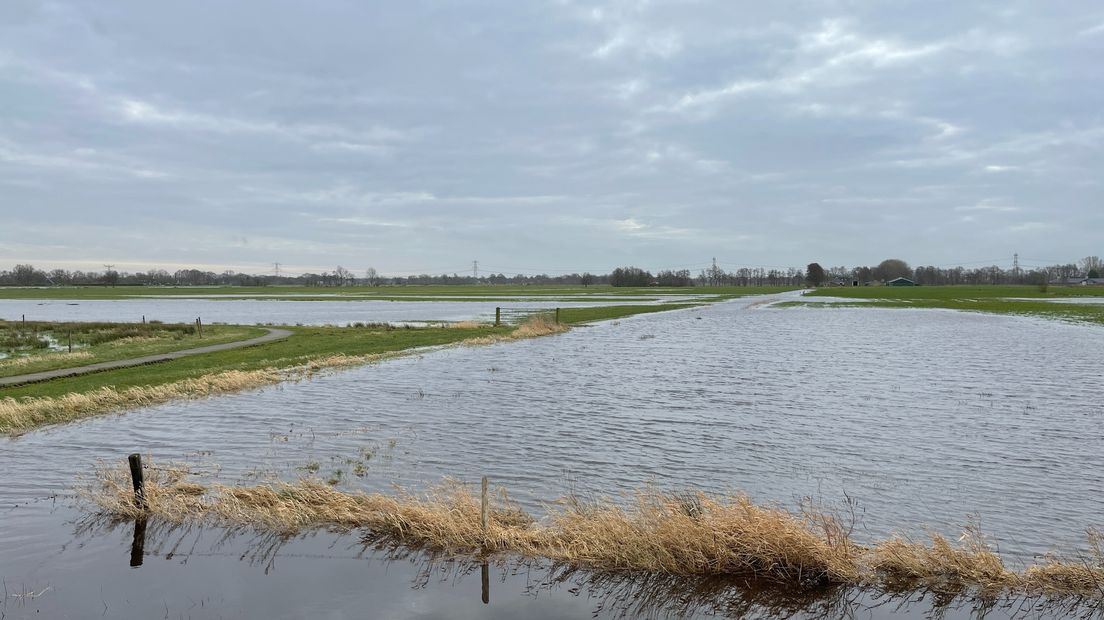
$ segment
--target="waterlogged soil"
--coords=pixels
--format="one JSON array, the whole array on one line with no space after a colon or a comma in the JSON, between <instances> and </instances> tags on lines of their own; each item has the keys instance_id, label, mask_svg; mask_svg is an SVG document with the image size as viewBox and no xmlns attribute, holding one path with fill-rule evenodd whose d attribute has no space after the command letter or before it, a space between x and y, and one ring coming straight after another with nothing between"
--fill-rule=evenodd
<instances>
[{"instance_id":1,"label":"waterlogged soil","mask_svg":"<svg viewBox=\"0 0 1104 620\"><path fill-rule=\"evenodd\" d=\"M564 335L490 346L448 349L227 397L164 405L42 430L0 443L0 575L8 590L0 614L9 617L314 617L650 617L748 613L753 616L884 617L899 615L965 617L979 610L963 600L944 610L930 596L899 600L853 589L806 595L763 591L736 583L674 585L625 576L569 575L548 566L489 565L489 604L482 603L482 567L374 548L358 534L317 533L288 540L219 530L172 530L150 523L135 554L135 525L88 524L69 495L76 480L100 459L121 463L129 452L149 453L158 461L186 461L199 478L246 484L313 474L348 489L426 488L449 476L477 484L481 474L506 487L530 511L566 493L618 496L651 483L665 489L744 490L757 500L793 507L805 496L840 510L853 503L860 542L900 532L920 537L930 529L953 536L967 522L979 523L1013 567L1049 550L1072 552L1085 548L1084 528L1104 526L1104 458L1100 382L1104 361L1104 329L1029 318L918 310L777 308L749 299L580 327ZM996 616L1021 613L1023 602L1004 601ZM1069 610L1046 608L1039 614L1059 616Z\"/></svg>"},{"instance_id":2,"label":"waterlogged soil","mask_svg":"<svg viewBox=\"0 0 1104 620\"><path fill-rule=\"evenodd\" d=\"M433 321L494 320L496 308L501 308L505 319L534 311L549 310L559 307L572 308L657 303L652 299L630 298L613 303L599 299L583 301L529 300L507 301L383 301L379 300L303 301L252 299L150 298L144 299L66 301L62 300L18 300L0 299L0 320L76 321L142 322L143 318L170 323L189 323L200 317L204 322L245 325L263 324L282 325L345 325L357 322L423 323ZM660 303L680 300L684 298L667 299Z\"/></svg>"}]
</instances>

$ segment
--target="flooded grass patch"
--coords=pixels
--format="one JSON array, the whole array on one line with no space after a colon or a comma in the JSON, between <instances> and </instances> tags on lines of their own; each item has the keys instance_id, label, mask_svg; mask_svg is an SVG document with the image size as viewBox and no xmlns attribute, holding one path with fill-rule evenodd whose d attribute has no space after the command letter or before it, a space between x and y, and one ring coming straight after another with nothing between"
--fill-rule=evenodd
<instances>
[{"instance_id":1,"label":"flooded grass patch","mask_svg":"<svg viewBox=\"0 0 1104 620\"><path fill-rule=\"evenodd\" d=\"M460 557L511 554L548 561L573 569L691 577L750 577L793 588L844 586L872 587L891 592L921 591L992 596L1045 596L1104 601L1104 554L1099 533L1089 532L1089 551L1074 560L1050 556L1019 571L1010 569L976 529L969 529L956 544L934 534L927 543L898 537L864 546L851 537L852 519L804 505L797 511L755 503L745 495L717 495L694 491L670 494L649 487L630 496L628 503L570 497L547 506L546 514L536 517L525 512L500 488L492 495L486 528L481 523L481 499L465 485L450 480L422 495L400 490L392 494L343 491L317 478L250 486L195 483L182 467L147 467L145 506L135 503L128 469L103 464L83 494L108 519L155 519L170 523L223 527L248 527L287 536L318 530L365 531L369 536L414 548L429 548Z\"/></svg>"}]
</instances>

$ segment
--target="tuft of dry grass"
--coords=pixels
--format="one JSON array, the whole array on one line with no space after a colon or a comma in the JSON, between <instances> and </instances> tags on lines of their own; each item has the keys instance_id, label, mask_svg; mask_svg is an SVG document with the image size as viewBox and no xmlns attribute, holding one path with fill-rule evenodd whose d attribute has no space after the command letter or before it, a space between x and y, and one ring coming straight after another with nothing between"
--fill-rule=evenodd
<instances>
[{"instance_id":1,"label":"tuft of dry grass","mask_svg":"<svg viewBox=\"0 0 1104 620\"><path fill-rule=\"evenodd\" d=\"M520 325L511 333L511 337L515 339L536 337L560 333L568 331L569 327L562 323L557 323L549 316L545 314L532 314Z\"/></svg>"},{"instance_id":2,"label":"tuft of dry grass","mask_svg":"<svg viewBox=\"0 0 1104 620\"><path fill-rule=\"evenodd\" d=\"M454 329L480 329L490 326L487 324L472 320L466 320L464 321L460 321L447 324L447 327Z\"/></svg>"},{"instance_id":3,"label":"tuft of dry grass","mask_svg":"<svg viewBox=\"0 0 1104 620\"><path fill-rule=\"evenodd\" d=\"M64 352L51 352L38 354L13 357L0 359L0 368L19 367L42 361L45 359L54 359L59 356L63 356L67 361L72 360L80 360L92 358L93 354L86 351L76 351L72 353Z\"/></svg>"},{"instance_id":4,"label":"tuft of dry grass","mask_svg":"<svg viewBox=\"0 0 1104 620\"><path fill-rule=\"evenodd\" d=\"M420 496L402 490L393 495L342 491L317 479L244 487L215 484L203 486L188 481L184 469L150 467L146 480L146 509L135 506L126 466L101 467L84 496L111 518L153 517L171 523L253 528L286 536L313 529L362 530L412 548L431 548L457 555L507 552L530 558L542 558L570 568L689 577L743 576L802 586L856 585L878 587L890 592L917 589L956 593L970 588L987 594L1041 594L1052 597L1073 596L1104 601L1104 556L1099 533L1090 533L1091 552L1075 561L1051 557L1020 572L1009 570L974 528L955 544L935 534L927 544L897 537L868 547L850 540L850 525L836 516L806 507L797 512L757 504L745 495L717 496L696 492L673 494L648 489L636 493L626 505L606 500L584 503L572 498L550 505L546 517L538 520L521 510L502 489L495 493L487 529L481 527L479 498L465 485L450 480Z\"/></svg>"}]
</instances>

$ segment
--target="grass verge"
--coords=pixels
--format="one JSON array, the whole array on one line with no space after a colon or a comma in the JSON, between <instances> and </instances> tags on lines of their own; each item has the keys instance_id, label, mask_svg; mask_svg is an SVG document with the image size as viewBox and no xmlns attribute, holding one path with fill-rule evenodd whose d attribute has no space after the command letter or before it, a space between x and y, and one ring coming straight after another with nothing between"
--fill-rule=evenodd
<instances>
[{"instance_id":1,"label":"grass verge","mask_svg":"<svg viewBox=\"0 0 1104 620\"><path fill-rule=\"evenodd\" d=\"M326 528L341 531L363 529L413 547L426 547L457 555L508 553L549 560L576 568L686 576L746 576L802 587L834 585L872 586L892 591L915 589L955 593L970 589L989 595L1039 595L1104 599L1104 537L1090 531L1091 553L1071 561L1051 556L1020 571L1009 569L982 536L970 530L957 544L935 534L926 543L897 538L865 546L851 541L852 521L807 506L796 513L776 506L758 505L745 495L719 496L699 492L665 493L651 489L637 492L628 507L609 501L583 502L570 497L552 505L540 520L525 512L501 489L493 495L486 529L481 524L481 501L464 485L448 482L424 495L343 492L317 479L307 478L295 482L249 486L203 485L187 479L187 469L148 467L144 507L135 504L128 470L122 466L101 466L91 486L82 493L107 517L119 519L157 519L172 523L250 527L287 536Z\"/></svg>"}]
</instances>

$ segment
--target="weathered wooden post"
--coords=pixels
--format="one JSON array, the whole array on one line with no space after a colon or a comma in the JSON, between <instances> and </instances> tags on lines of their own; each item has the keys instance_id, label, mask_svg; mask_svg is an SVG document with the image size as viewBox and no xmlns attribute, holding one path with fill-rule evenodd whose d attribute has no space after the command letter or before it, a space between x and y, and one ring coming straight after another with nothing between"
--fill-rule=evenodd
<instances>
[{"instance_id":1,"label":"weathered wooden post","mask_svg":"<svg viewBox=\"0 0 1104 620\"><path fill-rule=\"evenodd\" d=\"M559 324L560 322L560 309L558 306L555 310L555 323Z\"/></svg>"},{"instance_id":2,"label":"weathered wooden post","mask_svg":"<svg viewBox=\"0 0 1104 620\"><path fill-rule=\"evenodd\" d=\"M68 353L72 354L72 333L70 329L67 333L68 335Z\"/></svg>"},{"instance_id":3,"label":"weathered wooden post","mask_svg":"<svg viewBox=\"0 0 1104 620\"><path fill-rule=\"evenodd\" d=\"M142 324L146 324L146 319L145 315L142 315Z\"/></svg>"},{"instance_id":4,"label":"weathered wooden post","mask_svg":"<svg viewBox=\"0 0 1104 620\"><path fill-rule=\"evenodd\" d=\"M481 524L484 536L486 536L488 525L488 480L487 476L483 476L481 482Z\"/></svg>"},{"instance_id":5,"label":"weathered wooden post","mask_svg":"<svg viewBox=\"0 0 1104 620\"><path fill-rule=\"evenodd\" d=\"M500 307L496 307L495 317L495 321L494 326L497 327L501 325L501 309Z\"/></svg>"},{"instance_id":6,"label":"weathered wooden post","mask_svg":"<svg viewBox=\"0 0 1104 620\"><path fill-rule=\"evenodd\" d=\"M135 453L128 456L134 494L134 500L135 504L139 509L144 510L147 508L144 492L144 479L142 469L141 454Z\"/></svg>"},{"instance_id":7,"label":"weathered wooden post","mask_svg":"<svg viewBox=\"0 0 1104 620\"><path fill-rule=\"evenodd\" d=\"M25 322L26 324L25 314L22 314L22 329L26 330L25 329Z\"/></svg>"}]
</instances>

